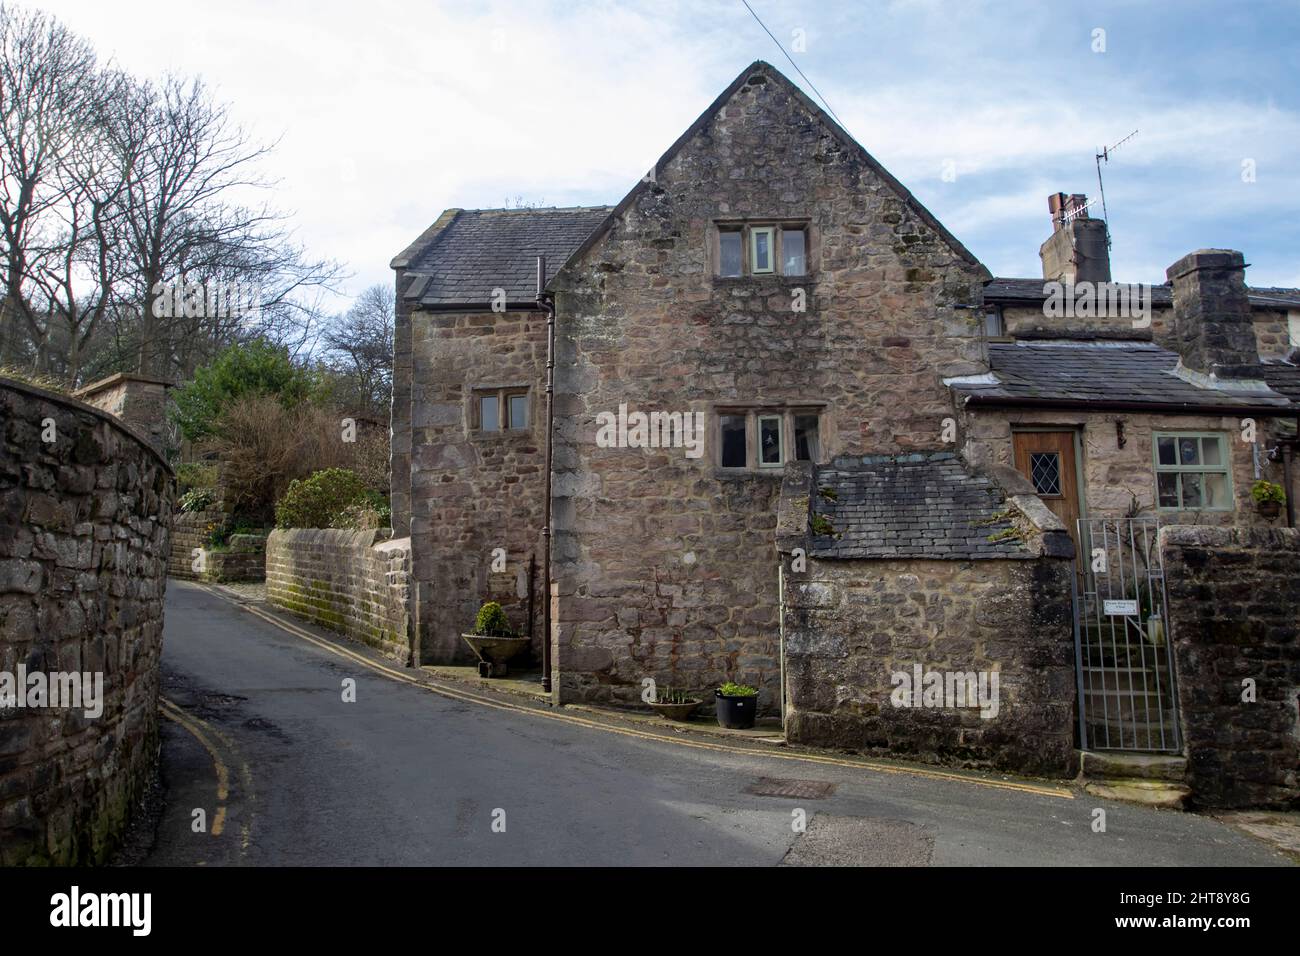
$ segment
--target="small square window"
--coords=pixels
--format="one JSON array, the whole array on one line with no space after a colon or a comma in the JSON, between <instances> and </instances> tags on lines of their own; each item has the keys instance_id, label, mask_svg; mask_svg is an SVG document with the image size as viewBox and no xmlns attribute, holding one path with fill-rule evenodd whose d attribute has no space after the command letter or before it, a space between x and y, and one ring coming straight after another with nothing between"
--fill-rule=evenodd
<instances>
[{"instance_id":1,"label":"small square window","mask_svg":"<svg viewBox=\"0 0 1300 956\"><path fill-rule=\"evenodd\" d=\"M801 276L806 274L806 234L802 229L782 230L781 238L782 242L782 271L785 276Z\"/></svg>"},{"instance_id":2,"label":"small square window","mask_svg":"<svg viewBox=\"0 0 1300 956\"><path fill-rule=\"evenodd\" d=\"M495 432L500 430L499 398L495 395L485 395L479 397L479 426L482 431L489 432Z\"/></svg>"},{"instance_id":3,"label":"small square window","mask_svg":"<svg viewBox=\"0 0 1300 956\"><path fill-rule=\"evenodd\" d=\"M746 415L726 414L720 416L721 440L721 465L725 468L744 468L748 465L746 430Z\"/></svg>"},{"instance_id":4,"label":"small square window","mask_svg":"<svg viewBox=\"0 0 1300 956\"><path fill-rule=\"evenodd\" d=\"M778 466L784 463L781 435L781 426L782 418L778 416L759 416L758 425L760 458L759 462L760 466Z\"/></svg>"},{"instance_id":5,"label":"small square window","mask_svg":"<svg viewBox=\"0 0 1300 956\"><path fill-rule=\"evenodd\" d=\"M773 254L774 227L764 227L751 229L750 233L751 245L751 272L755 274L774 273Z\"/></svg>"},{"instance_id":6,"label":"small square window","mask_svg":"<svg viewBox=\"0 0 1300 956\"><path fill-rule=\"evenodd\" d=\"M1005 334L1003 315L1000 307L993 306L984 313L984 332L986 337L995 338L1004 336Z\"/></svg>"},{"instance_id":7,"label":"small square window","mask_svg":"<svg viewBox=\"0 0 1300 956\"><path fill-rule=\"evenodd\" d=\"M510 395L508 399L509 429L526 429L528 425L528 395Z\"/></svg>"},{"instance_id":8,"label":"small square window","mask_svg":"<svg viewBox=\"0 0 1300 956\"><path fill-rule=\"evenodd\" d=\"M720 261L719 274L724 277L738 277L742 275L742 250L743 246L742 235L739 231L721 231L719 235Z\"/></svg>"}]
</instances>

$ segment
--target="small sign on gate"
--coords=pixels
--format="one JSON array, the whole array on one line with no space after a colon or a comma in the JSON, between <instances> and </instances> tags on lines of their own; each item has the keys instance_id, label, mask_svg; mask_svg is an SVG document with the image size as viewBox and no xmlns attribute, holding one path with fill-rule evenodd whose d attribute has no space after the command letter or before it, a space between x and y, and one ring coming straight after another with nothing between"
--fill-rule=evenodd
<instances>
[{"instance_id":1,"label":"small sign on gate","mask_svg":"<svg viewBox=\"0 0 1300 956\"><path fill-rule=\"evenodd\" d=\"M1108 616L1137 616L1139 613L1139 605L1137 600L1133 600L1125 599L1121 600L1115 599L1108 599L1103 601L1103 607L1104 613Z\"/></svg>"}]
</instances>

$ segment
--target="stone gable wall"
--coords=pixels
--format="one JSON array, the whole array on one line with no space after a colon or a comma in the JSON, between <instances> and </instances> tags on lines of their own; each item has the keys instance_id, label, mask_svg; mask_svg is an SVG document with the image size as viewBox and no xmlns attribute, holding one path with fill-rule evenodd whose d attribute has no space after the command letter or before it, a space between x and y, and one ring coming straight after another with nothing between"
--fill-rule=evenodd
<instances>
[{"instance_id":1,"label":"stone gable wall","mask_svg":"<svg viewBox=\"0 0 1300 956\"><path fill-rule=\"evenodd\" d=\"M0 382L0 667L2 673L102 673L103 711L89 718L82 707L39 709L17 706L0 709L0 864L86 865L104 862L120 836L156 762L158 753L158 695L166 559L175 486L170 470L142 438L84 404L4 380ZM48 444L41 435L52 422L56 439Z\"/></svg>"},{"instance_id":2,"label":"stone gable wall","mask_svg":"<svg viewBox=\"0 0 1300 956\"><path fill-rule=\"evenodd\" d=\"M395 537L407 537L410 533L411 503L411 440L412 352L410 307L403 295L410 282L405 270L398 269L395 273L394 343L392 400L390 422L390 502L392 518L392 530Z\"/></svg>"},{"instance_id":3,"label":"stone gable wall","mask_svg":"<svg viewBox=\"0 0 1300 956\"><path fill-rule=\"evenodd\" d=\"M275 529L266 541L266 570L267 600L318 624L346 634L406 664L410 657L410 633L408 612L410 544L408 539L386 539L386 532L321 529Z\"/></svg>"},{"instance_id":4,"label":"stone gable wall","mask_svg":"<svg viewBox=\"0 0 1300 956\"><path fill-rule=\"evenodd\" d=\"M981 274L860 157L804 109L783 84L761 75L748 83L681 149L579 263L557 278L557 423L555 506L558 665L562 698L637 703L643 677L700 691L729 678L760 687L760 711L773 712L779 703L778 561L773 538L780 474L722 475L715 466L716 405L823 404L822 457L936 448L952 402L940 379L984 370L976 310L981 294ZM802 277L715 278L709 256L714 221L747 218L810 222L812 275ZM629 410L706 413L705 456L690 460L681 449L597 448L597 414ZM806 293L807 312L792 311L799 289Z\"/></svg>"},{"instance_id":5,"label":"stone gable wall","mask_svg":"<svg viewBox=\"0 0 1300 956\"><path fill-rule=\"evenodd\" d=\"M1159 539L1169 594L1170 634L1175 657L1180 717L1188 759L1186 779L1196 805L1209 808L1256 806L1300 810L1300 625L1296 609L1300 599L1300 531L1291 529L1181 527L1162 528ZM1254 703L1243 700L1246 679L1254 681Z\"/></svg>"},{"instance_id":6,"label":"stone gable wall","mask_svg":"<svg viewBox=\"0 0 1300 956\"><path fill-rule=\"evenodd\" d=\"M535 652L540 652L542 529L544 499L546 319L541 312L453 314L416 311L411 315L412 385L411 537L414 580L418 582L420 652L423 663L455 663L475 660L459 635L471 629L478 609L487 600L499 601L516 631L527 631L527 571L530 554L537 555ZM473 429L475 388L529 387L529 428L518 431L483 433ZM493 551L505 549L505 570L493 571Z\"/></svg>"}]
</instances>

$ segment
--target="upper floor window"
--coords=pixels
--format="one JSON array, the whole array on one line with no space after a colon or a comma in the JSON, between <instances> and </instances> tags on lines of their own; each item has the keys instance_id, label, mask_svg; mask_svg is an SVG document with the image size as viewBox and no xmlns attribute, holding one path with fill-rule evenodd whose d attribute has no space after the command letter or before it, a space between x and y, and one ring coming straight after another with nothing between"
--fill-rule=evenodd
<instances>
[{"instance_id":1,"label":"upper floor window","mask_svg":"<svg viewBox=\"0 0 1300 956\"><path fill-rule=\"evenodd\" d=\"M991 305L986 308L983 319L984 324L983 331L986 338L999 338L1005 336L1005 321L1001 305Z\"/></svg>"},{"instance_id":2,"label":"upper floor window","mask_svg":"<svg viewBox=\"0 0 1300 956\"><path fill-rule=\"evenodd\" d=\"M1224 436L1216 434L1180 432L1176 433L1155 433L1154 440L1157 504L1161 510L1231 510L1233 506L1229 460Z\"/></svg>"},{"instance_id":3,"label":"upper floor window","mask_svg":"<svg viewBox=\"0 0 1300 956\"><path fill-rule=\"evenodd\" d=\"M497 433L526 430L530 427L528 390L524 387L502 387L504 388L474 389L472 428L483 433Z\"/></svg>"},{"instance_id":4,"label":"upper floor window","mask_svg":"<svg viewBox=\"0 0 1300 956\"><path fill-rule=\"evenodd\" d=\"M769 469L780 468L790 461L815 461L820 459L820 413L817 409L759 408L729 410L718 414L719 464L723 469Z\"/></svg>"},{"instance_id":5,"label":"upper floor window","mask_svg":"<svg viewBox=\"0 0 1300 956\"><path fill-rule=\"evenodd\" d=\"M717 274L722 277L741 277L747 275L769 275L802 276L808 273L809 238L807 226L802 224L758 223L723 224L717 226Z\"/></svg>"}]
</instances>

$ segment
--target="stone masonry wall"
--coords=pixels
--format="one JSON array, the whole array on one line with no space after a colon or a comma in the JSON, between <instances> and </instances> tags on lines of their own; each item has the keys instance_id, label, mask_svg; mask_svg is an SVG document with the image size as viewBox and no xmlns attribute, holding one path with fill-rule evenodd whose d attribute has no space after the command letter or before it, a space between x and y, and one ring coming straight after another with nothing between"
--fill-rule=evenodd
<instances>
[{"instance_id":1,"label":"stone masonry wall","mask_svg":"<svg viewBox=\"0 0 1300 956\"><path fill-rule=\"evenodd\" d=\"M410 539L385 539L386 532L319 529L278 529L272 532L266 543L266 580L268 601L382 651L387 656L405 663L410 660L410 632L408 614Z\"/></svg>"},{"instance_id":2,"label":"stone masonry wall","mask_svg":"<svg viewBox=\"0 0 1300 956\"><path fill-rule=\"evenodd\" d=\"M200 576L194 571L195 549L205 549L208 544L210 529L225 522L227 516L221 509L214 507L203 511L191 512L177 511L173 518L167 565L168 576L195 581Z\"/></svg>"},{"instance_id":3,"label":"stone masonry wall","mask_svg":"<svg viewBox=\"0 0 1300 956\"><path fill-rule=\"evenodd\" d=\"M779 707L778 560L773 535L781 469L723 472L716 464L719 408L820 407L822 456L939 448L943 417L953 413L941 377L983 371L975 310L955 308L980 302L982 272L883 175L829 129L776 72L760 65L683 144L584 256L557 276L557 433L554 507L559 688L561 699L636 703L645 677L702 692L728 678L760 687L760 713ZM717 277L710 253L717 220L808 223L810 275ZM628 410L704 413L707 428L703 458L687 458L682 449L597 447L597 415ZM806 312L791 307L802 290Z\"/></svg>"},{"instance_id":4,"label":"stone masonry wall","mask_svg":"<svg viewBox=\"0 0 1300 956\"><path fill-rule=\"evenodd\" d=\"M167 385L161 382L124 375L117 375L76 392L76 397L119 418L149 440L154 447L166 455L169 443L178 440L168 419L169 402Z\"/></svg>"},{"instance_id":5,"label":"stone masonry wall","mask_svg":"<svg viewBox=\"0 0 1300 956\"><path fill-rule=\"evenodd\" d=\"M529 555L536 554L538 567L535 607L535 653L540 653L542 529L544 486L544 457L546 324L543 312L453 314L416 311L411 315L412 381L411 448L411 536L414 580L419 582L418 628L421 663L449 663L475 660L459 635L471 629L481 603L499 601L517 632L527 632L527 574ZM476 389L527 388L529 423L525 429L484 432L472 427ZM505 550L505 569L494 571L493 550Z\"/></svg>"},{"instance_id":6,"label":"stone masonry wall","mask_svg":"<svg viewBox=\"0 0 1300 956\"><path fill-rule=\"evenodd\" d=\"M1047 317L1043 304L1018 306L1005 305L1002 310L1004 330L1008 336L1029 337L1044 337L1094 334L1100 337L1133 338L1150 338L1163 347L1173 348L1173 310L1169 305L1157 304L1151 310L1151 323L1147 330L1134 329L1134 316L1128 313L1093 316L1064 315Z\"/></svg>"},{"instance_id":7,"label":"stone masonry wall","mask_svg":"<svg viewBox=\"0 0 1300 956\"><path fill-rule=\"evenodd\" d=\"M1296 611L1300 598L1300 531L1293 529L1183 527L1162 528L1159 539L1169 591L1170 631L1175 658L1181 723L1188 757L1187 779L1195 805L1209 808L1254 807L1300 810L1300 625ZM1247 679L1254 682L1254 702L1245 701Z\"/></svg>"},{"instance_id":8,"label":"stone masonry wall","mask_svg":"<svg viewBox=\"0 0 1300 956\"><path fill-rule=\"evenodd\" d=\"M38 709L31 706L0 706L0 864L88 864L104 862L121 833L157 759L159 666L162 637L165 565L175 484L169 468L143 438L87 405L6 380L0 383L0 671L14 681L21 666L30 674L102 673L102 714L87 717L84 707Z\"/></svg>"},{"instance_id":9,"label":"stone masonry wall","mask_svg":"<svg viewBox=\"0 0 1300 956\"><path fill-rule=\"evenodd\" d=\"M1300 342L1293 340L1292 326L1287 311L1254 309L1252 315L1258 351L1261 359L1285 359Z\"/></svg>"},{"instance_id":10,"label":"stone masonry wall","mask_svg":"<svg viewBox=\"0 0 1300 956\"><path fill-rule=\"evenodd\" d=\"M1132 505L1134 494L1145 515L1158 514L1154 507L1156 481L1153 454L1153 431L1214 432L1224 436L1231 460L1231 474L1235 511L1159 511L1161 523L1266 525L1270 523L1257 513L1250 489L1255 479L1252 445L1242 440L1242 420L1236 417L1149 414L1137 412L1085 412L1069 410L989 409L964 413L961 420L965 456L974 463L1013 466L1012 430L1016 427L1059 427L1063 430L1082 428L1082 465L1084 498L1089 517L1121 518ZM1280 484L1284 482L1283 464L1269 461L1266 454L1274 439L1275 420L1258 419L1256 433L1262 477ZM1124 422L1125 447L1119 447L1115 421ZM1285 514L1272 524L1285 524Z\"/></svg>"},{"instance_id":11,"label":"stone masonry wall","mask_svg":"<svg viewBox=\"0 0 1300 956\"><path fill-rule=\"evenodd\" d=\"M1076 704L1069 561L1047 557L1028 560L946 561L809 561L807 573L788 579L786 587L787 739L794 742L871 752L912 754L926 760L1065 777L1073 774ZM997 715L985 719L977 707L896 707L891 700L896 672L911 674L918 663L925 672L999 672Z\"/></svg>"}]
</instances>

